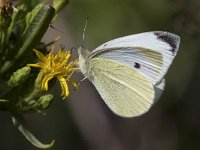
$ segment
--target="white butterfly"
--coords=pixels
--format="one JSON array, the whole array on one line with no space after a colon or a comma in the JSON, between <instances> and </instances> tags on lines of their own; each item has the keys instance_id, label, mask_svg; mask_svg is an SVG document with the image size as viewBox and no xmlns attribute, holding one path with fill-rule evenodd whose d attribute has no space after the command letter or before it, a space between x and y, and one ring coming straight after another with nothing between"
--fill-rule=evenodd
<instances>
[{"instance_id":1,"label":"white butterfly","mask_svg":"<svg viewBox=\"0 0 200 150\"><path fill-rule=\"evenodd\" d=\"M164 77L177 53L179 46L180 41L180 37L174 34L166 32L158 31L153 32L149 32L126 36L109 41L101 45L91 52L91 53L85 49L81 48L78 49L79 57L79 65L80 69L84 76L90 80L94 85L104 101L113 112L121 116L125 117L129 117L138 116L148 111L155 101L155 100L159 98L162 90L164 89L165 83Z\"/></svg>"}]
</instances>

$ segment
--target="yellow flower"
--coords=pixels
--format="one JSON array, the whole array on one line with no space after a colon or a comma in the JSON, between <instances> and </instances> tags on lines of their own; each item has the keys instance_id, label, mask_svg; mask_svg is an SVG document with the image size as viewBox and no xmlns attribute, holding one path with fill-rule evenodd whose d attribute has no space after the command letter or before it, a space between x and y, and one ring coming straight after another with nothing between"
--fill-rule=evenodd
<instances>
[{"instance_id":1,"label":"yellow flower","mask_svg":"<svg viewBox=\"0 0 200 150\"><path fill-rule=\"evenodd\" d=\"M39 62L35 64L28 64L28 66L41 68L41 72L43 76L42 79L41 85L41 89L47 91L48 89L48 83L51 79L56 78L59 80L62 89L62 93L61 94L64 98L68 97L69 93L68 85L67 82L69 81L76 87L74 88L78 88L78 84L72 79L71 78L72 73L76 70L75 65L76 65L76 61L73 61L69 62L71 55L70 51L65 51L64 53L64 48L61 48L56 55L53 54L54 48L52 48L50 52L47 56L43 55L42 53L37 50L34 49L34 51L41 62Z\"/></svg>"}]
</instances>

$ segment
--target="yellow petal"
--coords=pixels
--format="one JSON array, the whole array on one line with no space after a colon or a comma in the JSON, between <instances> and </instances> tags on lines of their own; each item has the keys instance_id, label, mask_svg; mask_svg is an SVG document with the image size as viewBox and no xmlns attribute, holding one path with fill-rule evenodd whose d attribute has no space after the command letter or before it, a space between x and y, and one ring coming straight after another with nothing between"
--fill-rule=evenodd
<instances>
[{"instance_id":1,"label":"yellow petal","mask_svg":"<svg viewBox=\"0 0 200 150\"><path fill-rule=\"evenodd\" d=\"M61 77L63 76L58 76L58 79L60 83L62 90L62 91L61 95L65 97L68 97L69 93L69 91L67 83L65 79L66 78Z\"/></svg>"},{"instance_id":2,"label":"yellow petal","mask_svg":"<svg viewBox=\"0 0 200 150\"><path fill-rule=\"evenodd\" d=\"M78 89L78 84L77 84L75 80L74 82L74 80L70 78L69 80L76 89Z\"/></svg>"},{"instance_id":3,"label":"yellow petal","mask_svg":"<svg viewBox=\"0 0 200 150\"><path fill-rule=\"evenodd\" d=\"M34 51L39 59L45 63L48 63L49 61L45 55L44 55L39 51L35 49L32 51Z\"/></svg>"},{"instance_id":4,"label":"yellow petal","mask_svg":"<svg viewBox=\"0 0 200 150\"><path fill-rule=\"evenodd\" d=\"M64 60L65 59L68 61L71 56L71 53L68 51L67 51L64 56L65 56Z\"/></svg>"},{"instance_id":5,"label":"yellow petal","mask_svg":"<svg viewBox=\"0 0 200 150\"><path fill-rule=\"evenodd\" d=\"M47 56L47 57L49 61L53 61L54 58L53 51L52 49Z\"/></svg>"},{"instance_id":6,"label":"yellow petal","mask_svg":"<svg viewBox=\"0 0 200 150\"><path fill-rule=\"evenodd\" d=\"M46 64L45 64L41 62L34 64L27 64L27 66L41 68L45 68Z\"/></svg>"},{"instance_id":7,"label":"yellow petal","mask_svg":"<svg viewBox=\"0 0 200 150\"><path fill-rule=\"evenodd\" d=\"M48 84L49 80L51 80L54 76L50 74L46 74L48 75L45 75L43 79L42 78L41 89L47 91L48 89Z\"/></svg>"}]
</instances>

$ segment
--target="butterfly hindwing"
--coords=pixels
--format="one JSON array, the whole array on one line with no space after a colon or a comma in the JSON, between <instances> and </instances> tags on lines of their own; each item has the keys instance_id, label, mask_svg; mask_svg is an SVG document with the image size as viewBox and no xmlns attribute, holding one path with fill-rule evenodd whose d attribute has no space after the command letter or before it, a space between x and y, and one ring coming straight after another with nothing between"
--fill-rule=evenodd
<instances>
[{"instance_id":1,"label":"butterfly hindwing","mask_svg":"<svg viewBox=\"0 0 200 150\"><path fill-rule=\"evenodd\" d=\"M115 113L121 116L127 117L131 117L140 115L146 112L150 107L153 103L154 97L154 88L150 80L136 71L119 63L106 59L100 58L94 58L89 61L89 65L92 69L93 74L93 78L90 79L98 91L102 98L111 110Z\"/></svg>"}]
</instances>

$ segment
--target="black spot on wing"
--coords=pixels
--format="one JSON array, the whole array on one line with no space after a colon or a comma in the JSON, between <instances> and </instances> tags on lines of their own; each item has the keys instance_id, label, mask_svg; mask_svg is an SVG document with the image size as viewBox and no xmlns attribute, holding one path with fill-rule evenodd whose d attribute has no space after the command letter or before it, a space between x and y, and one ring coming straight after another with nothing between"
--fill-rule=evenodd
<instances>
[{"instance_id":1,"label":"black spot on wing","mask_svg":"<svg viewBox=\"0 0 200 150\"><path fill-rule=\"evenodd\" d=\"M178 45L177 46L179 39L179 37L173 34L166 32L154 32L154 36L155 35L158 37L156 38L168 44L168 46L169 44L171 48L170 51L172 51L173 55L175 51L176 50Z\"/></svg>"},{"instance_id":2,"label":"black spot on wing","mask_svg":"<svg viewBox=\"0 0 200 150\"><path fill-rule=\"evenodd\" d=\"M136 62L135 61L134 67L138 69L140 68L140 64Z\"/></svg>"}]
</instances>

